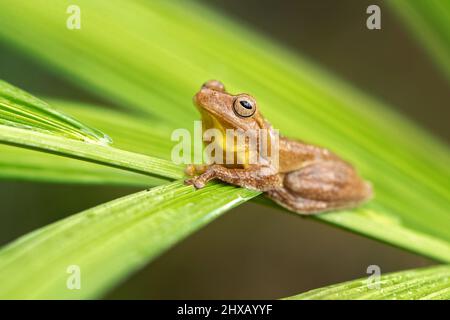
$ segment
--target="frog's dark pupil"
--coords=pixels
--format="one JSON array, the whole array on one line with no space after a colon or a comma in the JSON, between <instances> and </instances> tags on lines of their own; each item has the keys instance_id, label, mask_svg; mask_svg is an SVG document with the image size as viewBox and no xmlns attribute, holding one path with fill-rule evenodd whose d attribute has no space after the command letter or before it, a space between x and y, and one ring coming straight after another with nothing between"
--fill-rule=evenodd
<instances>
[{"instance_id":1,"label":"frog's dark pupil","mask_svg":"<svg viewBox=\"0 0 450 320\"><path fill-rule=\"evenodd\" d=\"M250 102L249 104L249 102L245 100L241 100L240 102L241 106L242 106L247 109L252 109L252 106Z\"/></svg>"}]
</instances>

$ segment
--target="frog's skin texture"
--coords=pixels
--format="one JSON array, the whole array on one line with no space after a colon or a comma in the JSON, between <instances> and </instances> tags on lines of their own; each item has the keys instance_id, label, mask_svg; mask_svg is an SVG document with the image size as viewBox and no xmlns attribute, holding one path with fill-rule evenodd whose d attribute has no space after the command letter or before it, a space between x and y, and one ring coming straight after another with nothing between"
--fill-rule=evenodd
<instances>
[{"instance_id":1,"label":"frog's skin texture","mask_svg":"<svg viewBox=\"0 0 450 320\"><path fill-rule=\"evenodd\" d=\"M355 207L371 198L372 190L370 183L363 181L351 165L326 149L295 140L279 137L279 165L275 167L269 163L265 165L230 165L214 164L207 166L187 166L186 173L194 177L185 182L201 189L209 180L218 179L231 184L265 192L267 196L282 206L292 211L302 214L311 214L338 209ZM232 95L226 92L223 84L215 79L205 83L200 90L194 97L194 102L201 114L204 129L216 128L222 131L226 129L258 130L262 129L273 130L269 122L264 119L257 107L256 100L248 94Z\"/></svg>"}]
</instances>

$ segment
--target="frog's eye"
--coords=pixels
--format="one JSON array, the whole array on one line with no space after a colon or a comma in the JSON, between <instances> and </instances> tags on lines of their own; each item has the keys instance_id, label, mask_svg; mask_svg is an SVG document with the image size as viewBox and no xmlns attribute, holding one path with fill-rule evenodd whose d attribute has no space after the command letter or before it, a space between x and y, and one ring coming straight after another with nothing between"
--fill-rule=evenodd
<instances>
[{"instance_id":1,"label":"frog's eye","mask_svg":"<svg viewBox=\"0 0 450 320\"><path fill-rule=\"evenodd\" d=\"M249 117L253 115L255 113L256 109L256 104L254 100L247 96L241 96L237 98L236 99L233 105L234 112L239 116L244 117Z\"/></svg>"}]
</instances>

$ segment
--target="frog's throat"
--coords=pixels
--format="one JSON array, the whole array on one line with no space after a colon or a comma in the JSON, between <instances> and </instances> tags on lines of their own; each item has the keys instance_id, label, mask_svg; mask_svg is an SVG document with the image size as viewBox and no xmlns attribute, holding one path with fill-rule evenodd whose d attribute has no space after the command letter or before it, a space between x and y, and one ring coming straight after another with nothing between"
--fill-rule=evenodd
<instances>
[{"instance_id":1,"label":"frog's throat","mask_svg":"<svg viewBox=\"0 0 450 320\"><path fill-rule=\"evenodd\" d=\"M221 150L223 154L223 159L225 160L227 156L226 153L233 153L234 165L239 163L245 167L247 167L249 158L249 153L248 149L244 145L245 150L243 152L241 148L244 146L238 146L235 138L231 146L227 146L227 142L226 137L227 137L226 130L231 128L226 128L221 121L220 121L214 116L209 113L204 115L203 116L203 130L211 129L213 128L219 130L222 134L219 136L215 136L213 141L204 141L205 145L212 143L214 144L217 151Z\"/></svg>"}]
</instances>

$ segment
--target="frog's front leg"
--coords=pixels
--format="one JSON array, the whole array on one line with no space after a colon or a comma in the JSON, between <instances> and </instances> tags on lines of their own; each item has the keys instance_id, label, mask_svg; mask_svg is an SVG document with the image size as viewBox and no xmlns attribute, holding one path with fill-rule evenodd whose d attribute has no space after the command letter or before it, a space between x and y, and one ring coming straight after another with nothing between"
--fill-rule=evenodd
<instances>
[{"instance_id":1,"label":"frog's front leg","mask_svg":"<svg viewBox=\"0 0 450 320\"><path fill-rule=\"evenodd\" d=\"M198 189L203 188L207 182L216 178L225 182L247 188L261 191L265 191L280 187L282 184L282 180L276 171L276 170L270 167L252 166L244 169L230 168L215 164L208 167L205 172L198 176L192 178L185 181L186 184L194 185Z\"/></svg>"}]
</instances>

